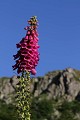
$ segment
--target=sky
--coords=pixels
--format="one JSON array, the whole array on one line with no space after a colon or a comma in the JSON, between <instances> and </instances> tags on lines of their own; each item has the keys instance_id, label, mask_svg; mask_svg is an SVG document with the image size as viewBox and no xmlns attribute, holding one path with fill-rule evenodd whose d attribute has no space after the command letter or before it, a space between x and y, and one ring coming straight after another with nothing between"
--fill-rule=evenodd
<instances>
[{"instance_id":1,"label":"sky","mask_svg":"<svg viewBox=\"0 0 80 120\"><path fill-rule=\"evenodd\" d=\"M14 58L13 60L13 55L17 53L18 49L16 48L16 44L26 35L26 31L23 29L28 25L27 20L29 20L31 16L37 16L37 18L39 22L38 30L39 36L39 43L40 47L39 51L40 55L40 59L37 68L36 66L37 74L34 76L42 76L46 74L47 72L57 70L62 70L68 67L72 67L72 68L80 70L80 0L0 0L0 77L6 76L10 77L14 75L18 75L16 71L13 71L12 67L15 63Z\"/></svg>"}]
</instances>

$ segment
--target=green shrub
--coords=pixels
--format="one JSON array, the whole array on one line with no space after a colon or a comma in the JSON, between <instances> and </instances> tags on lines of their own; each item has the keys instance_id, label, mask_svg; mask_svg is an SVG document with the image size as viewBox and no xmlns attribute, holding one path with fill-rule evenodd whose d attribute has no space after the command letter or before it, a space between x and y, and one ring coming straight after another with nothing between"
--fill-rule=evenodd
<instances>
[{"instance_id":1,"label":"green shrub","mask_svg":"<svg viewBox=\"0 0 80 120\"><path fill-rule=\"evenodd\" d=\"M57 120L78 120L76 119L75 118L76 113L79 113L80 111L80 102L76 101L69 102L65 101L59 108L60 109L58 109L61 114L60 118Z\"/></svg>"},{"instance_id":2,"label":"green shrub","mask_svg":"<svg viewBox=\"0 0 80 120\"><path fill-rule=\"evenodd\" d=\"M31 108L31 112L32 116L31 115L31 120L37 120L50 119L51 118L51 114L53 111L53 104L51 100L47 100L45 99L40 101L34 100L33 100Z\"/></svg>"},{"instance_id":3,"label":"green shrub","mask_svg":"<svg viewBox=\"0 0 80 120\"><path fill-rule=\"evenodd\" d=\"M15 106L14 106L10 104L8 105L4 103L6 102L0 101L0 120L17 120L16 109L15 111Z\"/></svg>"}]
</instances>

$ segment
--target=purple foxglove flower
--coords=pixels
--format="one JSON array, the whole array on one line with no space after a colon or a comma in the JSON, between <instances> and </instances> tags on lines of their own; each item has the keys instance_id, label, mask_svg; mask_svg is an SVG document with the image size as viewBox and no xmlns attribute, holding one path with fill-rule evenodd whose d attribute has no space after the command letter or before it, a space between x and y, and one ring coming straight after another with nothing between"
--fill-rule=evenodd
<instances>
[{"instance_id":1,"label":"purple foxglove flower","mask_svg":"<svg viewBox=\"0 0 80 120\"><path fill-rule=\"evenodd\" d=\"M22 39L17 45L16 43L16 47L20 49L19 50L16 55L13 55L14 59L15 61L16 59L16 63L13 67L12 65L13 69L13 70L17 69L17 72L18 74L22 72L23 71L28 71L32 74L35 75L36 73L35 67L37 66L39 59L39 54L38 49L39 47L38 42L39 38L38 40L38 35L37 28L38 24L37 24L38 22L35 16L31 17L29 21L28 20L29 26L24 29L27 30L26 36L23 38Z\"/></svg>"}]
</instances>

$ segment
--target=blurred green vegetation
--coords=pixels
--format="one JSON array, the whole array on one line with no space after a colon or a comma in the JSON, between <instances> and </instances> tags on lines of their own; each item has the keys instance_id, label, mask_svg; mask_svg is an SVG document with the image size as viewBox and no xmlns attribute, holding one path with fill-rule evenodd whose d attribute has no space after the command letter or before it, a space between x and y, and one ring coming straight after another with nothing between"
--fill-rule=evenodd
<instances>
[{"instance_id":1,"label":"blurred green vegetation","mask_svg":"<svg viewBox=\"0 0 80 120\"><path fill-rule=\"evenodd\" d=\"M48 100L44 99L39 101L40 100L34 99L33 99L31 108L31 112L32 116L31 115L31 120L40 120L49 119L50 120L51 119L51 115L53 111L53 104L52 100Z\"/></svg>"},{"instance_id":2,"label":"blurred green vegetation","mask_svg":"<svg viewBox=\"0 0 80 120\"><path fill-rule=\"evenodd\" d=\"M62 104L58 105L58 102L50 100L42 99L43 100L38 100L38 98L36 98L32 100L31 111L31 120L77 120L79 119L74 116L78 113L79 115L80 113L80 102L78 101L74 101L70 102L64 101ZM17 120L18 116L17 115L15 106L11 104L8 104L8 105L4 102L0 100L0 120ZM59 117L55 117L54 109L57 109L55 110L59 111L60 114Z\"/></svg>"},{"instance_id":3,"label":"blurred green vegetation","mask_svg":"<svg viewBox=\"0 0 80 120\"><path fill-rule=\"evenodd\" d=\"M5 102L0 100L0 120L17 120L17 118L15 106L14 106L11 104L7 105Z\"/></svg>"},{"instance_id":4,"label":"blurred green vegetation","mask_svg":"<svg viewBox=\"0 0 80 120\"><path fill-rule=\"evenodd\" d=\"M57 120L77 120L79 119L75 117L77 113L80 114L80 102L78 101L74 101L70 102L64 101L62 105L61 106L60 105L58 109L61 114L60 118Z\"/></svg>"}]
</instances>

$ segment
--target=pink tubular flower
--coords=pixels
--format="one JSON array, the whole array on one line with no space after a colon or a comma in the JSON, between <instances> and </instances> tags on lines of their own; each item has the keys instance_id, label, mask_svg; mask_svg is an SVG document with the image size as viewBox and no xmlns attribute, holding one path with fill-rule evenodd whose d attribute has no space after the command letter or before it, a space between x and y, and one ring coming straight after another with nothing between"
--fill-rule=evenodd
<instances>
[{"instance_id":1,"label":"pink tubular flower","mask_svg":"<svg viewBox=\"0 0 80 120\"><path fill-rule=\"evenodd\" d=\"M25 30L27 30L26 36L23 38L22 39L17 45L16 43L17 48L19 48L19 50L16 55L13 55L14 59L15 61L16 59L16 63L13 67L12 65L13 69L13 70L17 69L17 72L18 74L22 72L22 71L26 71L26 70L30 72L31 72L31 74L35 75L36 73L35 67L37 66L39 60L39 56L38 47L39 49L38 41L38 37L37 26L37 22L38 22L36 18L36 16L33 16L33 18L32 16L28 22L28 24L31 26L26 27Z\"/></svg>"}]
</instances>

